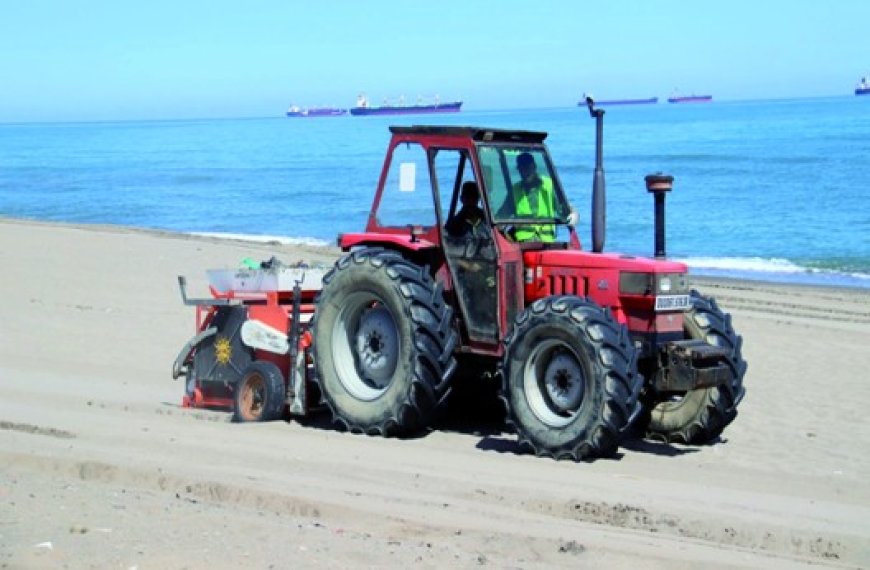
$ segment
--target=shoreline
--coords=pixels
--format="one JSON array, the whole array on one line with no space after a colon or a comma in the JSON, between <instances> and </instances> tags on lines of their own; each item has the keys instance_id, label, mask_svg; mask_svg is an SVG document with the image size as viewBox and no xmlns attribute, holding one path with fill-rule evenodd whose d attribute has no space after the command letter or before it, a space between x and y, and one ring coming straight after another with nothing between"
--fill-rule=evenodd
<instances>
[{"instance_id":1,"label":"shoreline","mask_svg":"<svg viewBox=\"0 0 870 570\"><path fill-rule=\"evenodd\" d=\"M784 271L778 272L772 271L736 269L732 271L720 269L712 269L705 267L694 267L689 263L691 277L703 277L713 279L740 280L764 283L825 288L840 288L853 289L859 291L870 291L870 274L843 273L832 270L815 270L807 269L801 272L793 271Z\"/></svg>"},{"instance_id":2,"label":"shoreline","mask_svg":"<svg viewBox=\"0 0 870 570\"><path fill-rule=\"evenodd\" d=\"M330 262L338 249L256 243L110 226L0 221L1 306L0 312L0 498L2 502L0 560L10 567L264 568L291 560L298 567L554 568L865 567L870 564L870 425L862 420L870 394L866 374L870 329L870 292L830 287L805 287L727 279L701 279L697 285L731 315L749 366L738 417L712 445L688 446L627 438L614 458L577 463L539 458L524 452L506 426L484 418L482 401L462 401L466 414L409 438L372 437L335 430L327 414L256 424L233 424L228 412L182 408L183 383L172 380L171 364L195 331L195 308L183 305L175 276L188 275L191 297L206 295L205 270L235 264L246 256Z\"/></svg>"},{"instance_id":3,"label":"shoreline","mask_svg":"<svg viewBox=\"0 0 870 570\"><path fill-rule=\"evenodd\" d=\"M277 246L302 249L320 255L327 255L331 253L337 258L341 253L338 247L316 238L296 238L284 236L264 236L210 232L189 232L108 224L95 224L41 220L11 217L0 215L0 224L30 225L44 227L56 227L80 230L123 234L136 233L155 236L189 240L201 240L212 244L229 243L240 245L249 244L260 247ZM736 269L732 270L692 266L691 259L669 259L689 265L690 279L709 280L744 281L761 284L842 289L853 290L857 292L870 292L870 275L858 277L853 274L824 270L807 270L802 273L790 271L772 272L772 271Z\"/></svg>"}]
</instances>

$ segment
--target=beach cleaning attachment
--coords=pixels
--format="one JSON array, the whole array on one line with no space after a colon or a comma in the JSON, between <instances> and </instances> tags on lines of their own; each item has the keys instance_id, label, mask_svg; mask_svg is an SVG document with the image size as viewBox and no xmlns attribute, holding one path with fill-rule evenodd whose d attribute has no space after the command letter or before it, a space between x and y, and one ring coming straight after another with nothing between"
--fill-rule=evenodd
<instances>
[{"instance_id":1,"label":"beach cleaning attachment","mask_svg":"<svg viewBox=\"0 0 870 570\"><path fill-rule=\"evenodd\" d=\"M173 364L173 378L185 377L186 387L182 405L189 407L233 408L236 421L263 421L280 417L287 408L292 415L303 415L307 412L311 392L307 384L313 380L310 364L311 335L308 329L314 310L314 300L321 288L324 269L283 265L274 259L257 266L207 271L211 298L188 298L186 278L180 276L178 280L183 303L196 307L196 334L184 346Z\"/></svg>"}]
</instances>

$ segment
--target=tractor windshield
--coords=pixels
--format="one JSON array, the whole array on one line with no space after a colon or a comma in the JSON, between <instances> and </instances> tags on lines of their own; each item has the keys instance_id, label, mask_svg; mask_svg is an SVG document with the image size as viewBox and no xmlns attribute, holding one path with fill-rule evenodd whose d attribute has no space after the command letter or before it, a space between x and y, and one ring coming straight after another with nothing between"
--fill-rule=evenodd
<instances>
[{"instance_id":1,"label":"tractor windshield","mask_svg":"<svg viewBox=\"0 0 870 570\"><path fill-rule=\"evenodd\" d=\"M478 145L478 155L495 223L516 225L516 236L519 240L536 239L543 241L555 241L555 224L565 224L571 208L565 199L545 149L539 145ZM541 224L544 220L550 224Z\"/></svg>"}]
</instances>

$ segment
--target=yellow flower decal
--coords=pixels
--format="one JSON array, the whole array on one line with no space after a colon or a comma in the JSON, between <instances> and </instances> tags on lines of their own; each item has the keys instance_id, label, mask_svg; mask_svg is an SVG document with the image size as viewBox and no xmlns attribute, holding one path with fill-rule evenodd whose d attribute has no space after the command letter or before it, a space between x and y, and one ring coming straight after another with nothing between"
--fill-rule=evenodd
<instances>
[{"instance_id":1,"label":"yellow flower decal","mask_svg":"<svg viewBox=\"0 0 870 570\"><path fill-rule=\"evenodd\" d=\"M215 357L218 363L222 365L228 364L232 356L232 348L228 338L222 336L217 338L214 345L215 349Z\"/></svg>"}]
</instances>

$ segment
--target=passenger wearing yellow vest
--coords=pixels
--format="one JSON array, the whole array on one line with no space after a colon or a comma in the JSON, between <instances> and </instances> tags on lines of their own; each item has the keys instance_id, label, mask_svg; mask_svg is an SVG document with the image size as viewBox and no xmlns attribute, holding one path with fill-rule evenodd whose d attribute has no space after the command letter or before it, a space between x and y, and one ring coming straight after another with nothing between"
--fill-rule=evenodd
<instances>
[{"instance_id":1,"label":"passenger wearing yellow vest","mask_svg":"<svg viewBox=\"0 0 870 570\"><path fill-rule=\"evenodd\" d=\"M521 180L511 186L511 196L501 205L497 218L539 218L543 220L551 220L557 218L557 210L561 211L566 205L569 211L565 223L572 227L578 223L579 216L570 204L558 205L553 180L548 176L538 174L535 159L531 153L523 152L517 158L517 168L520 174ZM556 224L520 224L511 229L510 236L517 241L529 241L554 242L556 238Z\"/></svg>"},{"instance_id":2,"label":"passenger wearing yellow vest","mask_svg":"<svg viewBox=\"0 0 870 570\"><path fill-rule=\"evenodd\" d=\"M524 152L517 157L517 167L522 180L513 185L512 194L516 217L556 218L555 196L552 178L538 174L534 157L530 153ZM538 224L517 226L514 231L514 238L518 241L532 241L551 242L555 240L556 232L555 224Z\"/></svg>"}]
</instances>

